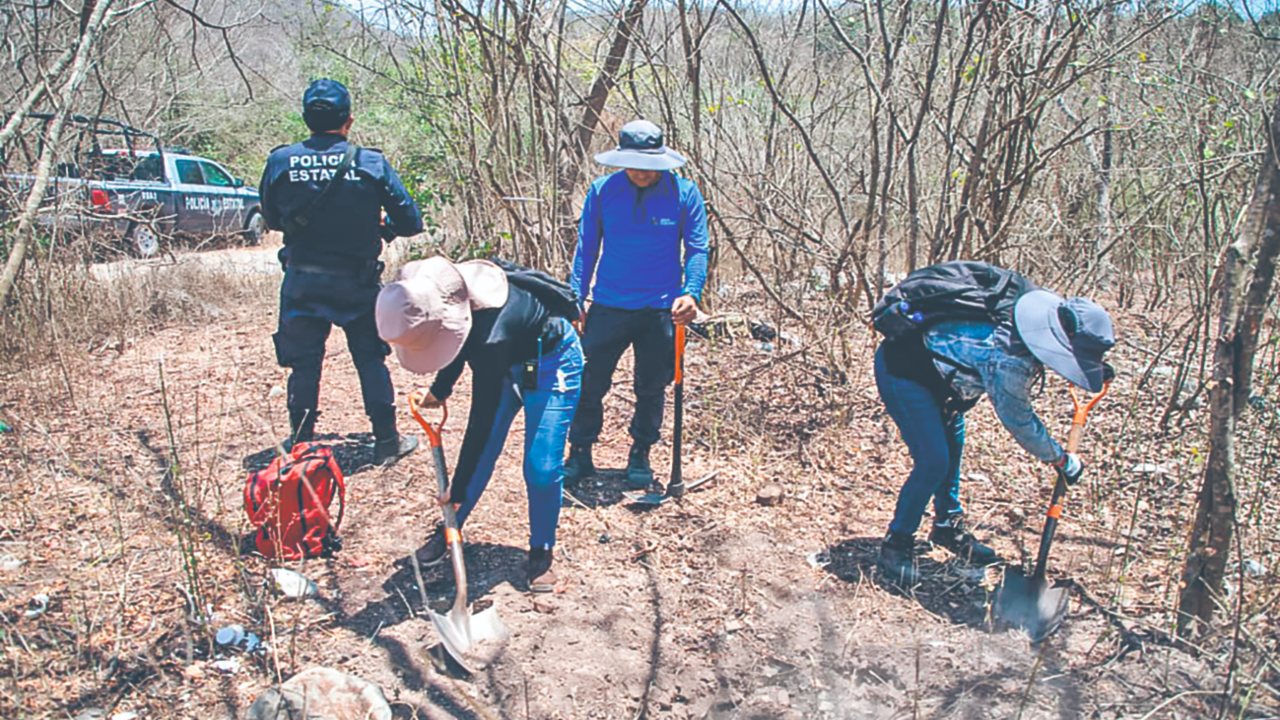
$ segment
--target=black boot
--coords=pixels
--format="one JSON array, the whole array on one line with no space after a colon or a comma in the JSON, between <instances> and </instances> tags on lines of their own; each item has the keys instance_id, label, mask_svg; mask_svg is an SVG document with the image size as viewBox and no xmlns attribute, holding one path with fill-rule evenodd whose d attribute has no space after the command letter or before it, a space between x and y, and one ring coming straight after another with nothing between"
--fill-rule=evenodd
<instances>
[{"instance_id":1,"label":"black boot","mask_svg":"<svg viewBox=\"0 0 1280 720\"><path fill-rule=\"evenodd\" d=\"M904 588L912 587L919 582L919 575L916 567L914 553L914 536L891 532L886 535L881 545L877 565L886 576L887 580Z\"/></svg>"},{"instance_id":2,"label":"black boot","mask_svg":"<svg viewBox=\"0 0 1280 720\"><path fill-rule=\"evenodd\" d=\"M633 445L630 451L626 473L625 485L632 490L646 489L652 485L654 478L649 459L649 446Z\"/></svg>"},{"instance_id":3,"label":"black boot","mask_svg":"<svg viewBox=\"0 0 1280 720\"><path fill-rule=\"evenodd\" d=\"M373 429L375 438L374 461L375 465L386 466L391 465L417 448L419 443L415 436L404 436L397 432L393 409L384 416L373 420Z\"/></svg>"},{"instance_id":4,"label":"black boot","mask_svg":"<svg viewBox=\"0 0 1280 720\"><path fill-rule=\"evenodd\" d=\"M374 452L374 464L388 466L393 464L401 458L411 453L417 448L419 443L417 437L397 434L390 438L376 440Z\"/></svg>"},{"instance_id":5,"label":"black boot","mask_svg":"<svg viewBox=\"0 0 1280 720\"><path fill-rule=\"evenodd\" d=\"M421 567L431 567L441 564L448 555L448 549L446 541L444 524L437 525L434 531L422 548L417 551L417 558Z\"/></svg>"},{"instance_id":6,"label":"black boot","mask_svg":"<svg viewBox=\"0 0 1280 720\"><path fill-rule=\"evenodd\" d=\"M314 431L315 423L319 413L316 409L289 410L290 422L290 436L283 441L285 452L291 451L294 443L309 442L314 441Z\"/></svg>"},{"instance_id":7,"label":"black boot","mask_svg":"<svg viewBox=\"0 0 1280 720\"><path fill-rule=\"evenodd\" d=\"M564 486L569 487L575 487L584 479L595 475L596 469L593 462L591 445L575 446L570 447L569 455L564 464Z\"/></svg>"},{"instance_id":8,"label":"black boot","mask_svg":"<svg viewBox=\"0 0 1280 720\"><path fill-rule=\"evenodd\" d=\"M998 561L999 556L992 548L979 541L967 530L963 514L950 515L939 523L934 524L929 536L930 543L943 547L952 552L961 560L976 565L989 565Z\"/></svg>"},{"instance_id":9,"label":"black boot","mask_svg":"<svg viewBox=\"0 0 1280 720\"><path fill-rule=\"evenodd\" d=\"M553 591L556 581L556 575L552 569L553 553L552 549L532 548L529 550L527 575L529 591L533 593L545 593Z\"/></svg>"}]
</instances>

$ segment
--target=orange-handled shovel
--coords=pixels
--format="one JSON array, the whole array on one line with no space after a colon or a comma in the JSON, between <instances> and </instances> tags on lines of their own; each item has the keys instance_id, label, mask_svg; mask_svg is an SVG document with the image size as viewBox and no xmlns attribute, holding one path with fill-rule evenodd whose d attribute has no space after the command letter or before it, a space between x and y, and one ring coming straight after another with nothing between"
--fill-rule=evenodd
<instances>
[{"instance_id":1,"label":"orange-handled shovel","mask_svg":"<svg viewBox=\"0 0 1280 720\"><path fill-rule=\"evenodd\" d=\"M683 361L687 337L685 325L676 324L675 329L675 359L672 463L670 477L665 494L657 492L634 492L624 493L624 497L631 503L644 506L659 506L671 500L682 498L686 491L690 491L715 478L719 471L715 471L704 477L685 483L682 474L683 383Z\"/></svg>"},{"instance_id":2,"label":"orange-handled shovel","mask_svg":"<svg viewBox=\"0 0 1280 720\"><path fill-rule=\"evenodd\" d=\"M443 505L445 535L455 579L456 591L454 604L448 614L442 614L428 608L428 612L446 650L466 672L474 673L490 665L504 649L509 633L499 618L493 606L472 615L469 608L467 590L467 577L463 554L463 544L453 504ZM429 421L422 415L421 404L426 394L423 390L415 390L408 395L409 411L426 433L431 447L438 484L438 495L448 493L448 473L442 445L443 427L448 414L445 404L438 405L443 413L438 423Z\"/></svg>"},{"instance_id":3,"label":"orange-handled shovel","mask_svg":"<svg viewBox=\"0 0 1280 720\"><path fill-rule=\"evenodd\" d=\"M1046 580L1047 561L1058 523L1061 517L1068 485L1063 474L1059 471L1048 509L1033 574L1029 578L1021 568L1008 568L1005 572L1003 585L998 592L995 610L997 618L1013 626L1027 629L1033 643L1038 643L1056 630L1066 616L1069 593L1067 587L1049 587ZM1083 404L1073 385L1070 390L1074 409L1072 424L1068 437L1067 451L1074 454L1078 451L1087 416L1107 392L1110 384L1109 379L1100 391Z\"/></svg>"},{"instance_id":4,"label":"orange-handled shovel","mask_svg":"<svg viewBox=\"0 0 1280 720\"><path fill-rule=\"evenodd\" d=\"M683 480L681 463L683 416L683 362L686 339L686 329L684 325L676 324L674 329L675 333L674 403L672 462L671 472L667 492L668 496L679 499L683 496L686 488Z\"/></svg>"}]
</instances>

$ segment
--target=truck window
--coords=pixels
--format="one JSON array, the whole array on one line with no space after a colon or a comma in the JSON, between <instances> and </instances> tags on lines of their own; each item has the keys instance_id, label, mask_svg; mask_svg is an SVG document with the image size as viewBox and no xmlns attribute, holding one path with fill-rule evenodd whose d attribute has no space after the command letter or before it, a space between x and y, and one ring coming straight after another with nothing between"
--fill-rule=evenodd
<instances>
[{"instance_id":1,"label":"truck window","mask_svg":"<svg viewBox=\"0 0 1280 720\"><path fill-rule=\"evenodd\" d=\"M163 176L162 167L159 154L152 153L139 160L131 174L131 179L142 181L163 181Z\"/></svg>"},{"instance_id":2,"label":"truck window","mask_svg":"<svg viewBox=\"0 0 1280 720\"><path fill-rule=\"evenodd\" d=\"M215 164L208 162L202 162L200 163L205 179L205 184L222 187L229 187L233 185L232 177Z\"/></svg>"},{"instance_id":3,"label":"truck window","mask_svg":"<svg viewBox=\"0 0 1280 720\"><path fill-rule=\"evenodd\" d=\"M205 184L198 161L179 159L175 161L179 182L187 184Z\"/></svg>"}]
</instances>

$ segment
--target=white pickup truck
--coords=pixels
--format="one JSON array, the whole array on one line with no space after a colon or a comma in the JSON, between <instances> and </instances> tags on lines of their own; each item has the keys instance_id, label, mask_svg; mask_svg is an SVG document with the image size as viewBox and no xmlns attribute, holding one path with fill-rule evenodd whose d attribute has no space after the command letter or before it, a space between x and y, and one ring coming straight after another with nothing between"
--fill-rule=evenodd
<instances>
[{"instance_id":1,"label":"white pickup truck","mask_svg":"<svg viewBox=\"0 0 1280 720\"><path fill-rule=\"evenodd\" d=\"M123 242L126 249L137 256L150 257L161 251L165 241L178 235L199 240L217 236L236 236L251 244L259 243L266 230L261 211L259 193L217 162L179 150L164 149L153 135L101 118L75 118L92 125L98 134L105 122L128 129L109 133L114 136L124 136L131 147L108 149L95 148L77 155L75 162L59 162L47 194L40 223L70 232L85 231L106 232L112 240ZM6 173L0 180L7 189L19 192L30 185L31 175ZM137 149L137 137L150 138L153 148Z\"/></svg>"}]
</instances>

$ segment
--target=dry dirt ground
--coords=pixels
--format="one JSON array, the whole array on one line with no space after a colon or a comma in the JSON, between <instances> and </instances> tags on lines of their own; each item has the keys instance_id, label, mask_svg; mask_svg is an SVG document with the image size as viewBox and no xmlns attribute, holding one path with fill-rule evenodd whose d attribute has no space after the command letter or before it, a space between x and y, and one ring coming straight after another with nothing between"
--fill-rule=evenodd
<instances>
[{"instance_id":1,"label":"dry dirt ground","mask_svg":"<svg viewBox=\"0 0 1280 720\"><path fill-rule=\"evenodd\" d=\"M685 477L718 476L681 503L640 511L621 500L618 472L605 472L566 503L559 532L557 593L536 597L523 592L527 521L516 425L493 482L466 530L472 599L493 603L513 635L498 664L469 678L428 655L435 638L411 570L403 565L436 521L429 454L420 451L390 469L374 468L355 375L339 330L328 342L319 429L337 448L349 481L343 550L333 559L289 564L318 581L319 597L296 604L267 591L265 560L239 552L247 524L240 499L247 468L265 464L272 440L286 433L281 371L274 363L275 286L268 276L258 294L234 302L220 314L160 328L108 348L72 349L34 368L2 371L0 417L13 428L0 441L0 634L0 717L74 717L93 707L143 718L239 718L262 690L310 665L328 665L377 683L402 718L952 718L1201 717L1214 710L1226 670L1163 642L1167 604L1195 475L1190 466L1141 477L1124 470L1165 455L1161 446L1115 442L1131 425L1152 423L1151 403L1135 381L1146 360L1125 346L1116 353L1122 380L1087 432L1084 451L1096 479L1077 493L1055 548L1052 575L1075 580L1069 621L1052 640L1033 648L1024 633L992 626L988 609L998 570L973 570L935 549L922 562L926 581L909 593L884 584L873 566L907 460L864 365L841 375L786 342L766 351L747 340L690 343ZM970 514L1004 557L1016 560L1034 552L1050 476L1011 444L985 405L971 416L965 495ZM626 366L607 405L607 426L596 460L605 469L624 465L630 405ZM266 653L235 656L236 670L218 670L209 629L237 622L267 641ZM1046 418L1065 433L1070 408L1062 387L1051 382L1039 402ZM452 575L438 567L426 571L426 599L440 608L452 601ZM465 425L468 388L456 394L445 442L451 462ZM1280 713L1275 694L1256 690L1246 718ZM758 490L771 482L785 490L781 505L758 505ZM1257 548L1272 574L1259 581L1275 592L1275 545ZM1242 668L1275 687L1276 667L1266 662ZM391 363L400 392L424 383ZM193 604L214 621L203 629L190 622ZM661 474L670 461L666 444L653 457ZM45 612L30 600L42 592L50 598Z\"/></svg>"}]
</instances>

